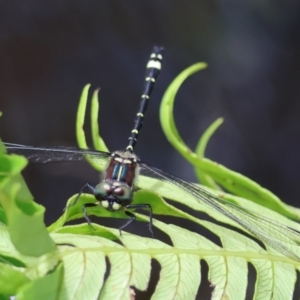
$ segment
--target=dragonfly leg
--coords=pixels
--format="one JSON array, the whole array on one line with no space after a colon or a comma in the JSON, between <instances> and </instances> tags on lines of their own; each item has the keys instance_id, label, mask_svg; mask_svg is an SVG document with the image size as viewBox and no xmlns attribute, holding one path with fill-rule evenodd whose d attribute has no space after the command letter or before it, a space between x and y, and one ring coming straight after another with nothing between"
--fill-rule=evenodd
<instances>
[{"instance_id":1,"label":"dragonfly leg","mask_svg":"<svg viewBox=\"0 0 300 300\"><path fill-rule=\"evenodd\" d=\"M82 208L84 216L84 217L86 220L89 226L91 226L94 230L96 229L92 226L91 221L87 213L87 212L86 208L89 207L94 207L99 205L96 203L87 203L83 205Z\"/></svg>"},{"instance_id":2,"label":"dragonfly leg","mask_svg":"<svg viewBox=\"0 0 300 300\"><path fill-rule=\"evenodd\" d=\"M135 220L136 218L134 214L128 211L125 211L125 214L129 217L129 221L128 219L127 222L119 228L120 236L122 236L122 230Z\"/></svg>"},{"instance_id":3,"label":"dragonfly leg","mask_svg":"<svg viewBox=\"0 0 300 300\"><path fill-rule=\"evenodd\" d=\"M152 208L150 204L130 204L126 206L126 208L131 209L148 209L149 211L149 223L148 228L149 226L149 230L151 233L152 237L154 237L153 230L153 219L152 214L153 216ZM130 220L132 221L128 223L130 224L133 220ZM125 224L126 227L129 224Z\"/></svg>"},{"instance_id":4,"label":"dragonfly leg","mask_svg":"<svg viewBox=\"0 0 300 300\"><path fill-rule=\"evenodd\" d=\"M83 192L88 191L93 193L94 195L94 190L95 190L93 186L89 183L86 183L81 189L78 194L75 200L72 204L66 206L63 210L64 211L69 207L74 206L77 202Z\"/></svg>"}]
</instances>

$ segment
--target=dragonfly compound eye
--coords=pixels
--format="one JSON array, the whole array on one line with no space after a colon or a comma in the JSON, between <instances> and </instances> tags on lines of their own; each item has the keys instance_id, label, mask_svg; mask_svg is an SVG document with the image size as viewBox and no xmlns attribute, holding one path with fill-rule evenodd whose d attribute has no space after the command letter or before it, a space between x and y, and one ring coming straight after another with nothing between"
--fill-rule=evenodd
<instances>
[{"instance_id":1,"label":"dragonfly compound eye","mask_svg":"<svg viewBox=\"0 0 300 300\"><path fill-rule=\"evenodd\" d=\"M124 200L131 199L132 195L131 190L129 187L125 186L118 186L120 187L116 187L113 192L115 196L119 199Z\"/></svg>"},{"instance_id":2,"label":"dragonfly compound eye","mask_svg":"<svg viewBox=\"0 0 300 300\"><path fill-rule=\"evenodd\" d=\"M99 200L103 199L103 197L106 197L112 194L113 193L113 189L111 185L106 182L101 182L103 183L98 184L95 188L94 192L95 198Z\"/></svg>"}]
</instances>

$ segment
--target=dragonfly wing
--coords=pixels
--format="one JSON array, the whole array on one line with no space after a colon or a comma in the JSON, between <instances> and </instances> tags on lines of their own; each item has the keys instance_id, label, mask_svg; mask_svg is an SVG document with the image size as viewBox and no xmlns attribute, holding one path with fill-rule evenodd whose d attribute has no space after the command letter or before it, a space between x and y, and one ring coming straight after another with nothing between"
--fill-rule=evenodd
<instances>
[{"instance_id":1,"label":"dragonfly wing","mask_svg":"<svg viewBox=\"0 0 300 300\"><path fill-rule=\"evenodd\" d=\"M9 153L19 154L25 156L30 162L37 163L63 162L78 162L83 161L90 160L97 164L101 166L107 162L107 158L110 158L110 153L92 150L75 148L76 147L37 147L6 143L4 143Z\"/></svg>"},{"instance_id":2,"label":"dragonfly wing","mask_svg":"<svg viewBox=\"0 0 300 300\"><path fill-rule=\"evenodd\" d=\"M297 261L300 261L300 257L279 241L283 241L298 246L300 245L300 234L299 232L280 223L272 220L245 209L226 200L217 197L196 185L192 183L189 183L179 178L155 168L142 164L141 165L141 175L145 175L150 177L164 180L183 190L198 200L202 204L211 208L226 216L237 223L258 239L270 246L279 252Z\"/></svg>"}]
</instances>

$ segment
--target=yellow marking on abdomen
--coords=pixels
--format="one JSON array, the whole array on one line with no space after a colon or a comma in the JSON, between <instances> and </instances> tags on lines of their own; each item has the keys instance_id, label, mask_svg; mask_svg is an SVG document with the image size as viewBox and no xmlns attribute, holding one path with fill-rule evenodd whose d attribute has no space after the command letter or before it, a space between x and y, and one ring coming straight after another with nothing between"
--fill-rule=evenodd
<instances>
[{"instance_id":1,"label":"yellow marking on abdomen","mask_svg":"<svg viewBox=\"0 0 300 300\"><path fill-rule=\"evenodd\" d=\"M152 77L146 77L145 79L146 81L150 81L155 82L155 79Z\"/></svg>"},{"instance_id":2,"label":"yellow marking on abdomen","mask_svg":"<svg viewBox=\"0 0 300 300\"><path fill-rule=\"evenodd\" d=\"M159 61L151 60L150 60L147 65L147 68L152 68L159 69L160 71L161 67L161 63Z\"/></svg>"}]
</instances>

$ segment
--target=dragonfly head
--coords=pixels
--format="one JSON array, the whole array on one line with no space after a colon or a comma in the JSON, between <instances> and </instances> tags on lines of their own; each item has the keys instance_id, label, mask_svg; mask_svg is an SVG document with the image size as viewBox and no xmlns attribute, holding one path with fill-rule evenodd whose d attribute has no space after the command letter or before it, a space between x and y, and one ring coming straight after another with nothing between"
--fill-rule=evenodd
<instances>
[{"instance_id":1,"label":"dragonfly head","mask_svg":"<svg viewBox=\"0 0 300 300\"><path fill-rule=\"evenodd\" d=\"M128 186L119 182L102 182L96 186L94 194L95 198L101 202L101 205L109 210L114 211L118 210L132 202L132 189Z\"/></svg>"}]
</instances>

